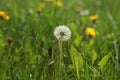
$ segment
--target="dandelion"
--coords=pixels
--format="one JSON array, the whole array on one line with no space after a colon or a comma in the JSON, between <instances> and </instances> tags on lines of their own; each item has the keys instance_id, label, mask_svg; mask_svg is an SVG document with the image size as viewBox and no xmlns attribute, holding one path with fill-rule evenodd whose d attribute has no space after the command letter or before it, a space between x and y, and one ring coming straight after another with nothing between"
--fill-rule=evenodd
<instances>
[{"instance_id":1,"label":"dandelion","mask_svg":"<svg viewBox=\"0 0 120 80\"><path fill-rule=\"evenodd\" d=\"M53 2L53 0L43 0L46 2Z\"/></svg>"},{"instance_id":2,"label":"dandelion","mask_svg":"<svg viewBox=\"0 0 120 80\"><path fill-rule=\"evenodd\" d=\"M98 15L93 15L95 16L90 16L89 19L95 23L98 18Z\"/></svg>"},{"instance_id":3,"label":"dandelion","mask_svg":"<svg viewBox=\"0 0 120 80\"><path fill-rule=\"evenodd\" d=\"M58 63L59 63L58 66L59 66L58 71L59 72L58 76L60 80L61 80L62 75L63 71L62 69L63 69L62 63L63 64L62 62L63 58L63 48L62 50L63 46L62 48L63 41L68 41L70 39L71 35L71 30L66 26L59 26L55 28L54 32L54 36L57 38L58 42L59 50L60 52L58 60L59 60Z\"/></svg>"},{"instance_id":4,"label":"dandelion","mask_svg":"<svg viewBox=\"0 0 120 80\"><path fill-rule=\"evenodd\" d=\"M6 39L8 43L9 46L12 46L13 40L13 38L9 37L6 38Z\"/></svg>"},{"instance_id":5,"label":"dandelion","mask_svg":"<svg viewBox=\"0 0 120 80\"><path fill-rule=\"evenodd\" d=\"M11 19L10 18L9 15L5 12L4 11L0 11L0 18L7 20Z\"/></svg>"},{"instance_id":6,"label":"dandelion","mask_svg":"<svg viewBox=\"0 0 120 80\"><path fill-rule=\"evenodd\" d=\"M62 7L63 5L62 1L56 1L55 5L58 7Z\"/></svg>"},{"instance_id":7,"label":"dandelion","mask_svg":"<svg viewBox=\"0 0 120 80\"><path fill-rule=\"evenodd\" d=\"M77 6L76 9L76 11L80 12L84 9L80 6Z\"/></svg>"},{"instance_id":8,"label":"dandelion","mask_svg":"<svg viewBox=\"0 0 120 80\"><path fill-rule=\"evenodd\" d=\"M85 9L87 10L83 10L79 13L83 16L88 15L89 14L89 10Z\"/></svg>"},{"instance_id":9,"label":"dandelion","mask_svg":"<svg viewBox=\"0 0 120 80\"><path fill-rule=\"evenodd\" d=\"M45 6L45 4L44 3L40 3L39 6L40 8L44 8Z\"/></svg>"},{"instance_id":10,"label":"dandelion","mask_svg":"<svg viewBox=\"0 0 120 80\"><path fill-rule=\"evenodd\" d=\"M91 27L87 28L86 27L85 34L91 36L93 39L96 35L96 32L94 28L89 28Z\"/></svg>"},{"instance_id":11,"label":"dandelion","mask_svg":"<svg viewBox=\"0 0 120 80\"><path fill-rule=\"evenodd\" d=\"M66 41L70 39L71 35L71 30L66 26L60 26L56 27L54 31L54 36L58 39L56 40L62 41Z\"/></svg>"},{"instance_id":12,"label":"dandelion","mask_svg":"<svg viewBox=\"0 0 120 80\"><path fill-rule=\"evenodd\" d=\"M38 14L40 14L42 10L42 8L38 7L36 10Z\"/></svg>"},{"instance_id":13,"label":"dandelion","mask_svg":"<svg viewBox=\"0 0 120 80\"><path fill-rule=\"evenodd\" d=\"M36 10L38 14L41 13L41 12L45 6L45 4L44 3L40 3L37 9Z\"/></svg>"}]
</instances>

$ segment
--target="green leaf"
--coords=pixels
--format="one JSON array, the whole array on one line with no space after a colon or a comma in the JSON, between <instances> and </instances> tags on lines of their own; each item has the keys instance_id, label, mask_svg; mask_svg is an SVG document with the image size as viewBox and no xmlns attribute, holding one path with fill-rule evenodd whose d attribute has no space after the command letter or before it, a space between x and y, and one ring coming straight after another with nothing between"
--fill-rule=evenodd
<instances>
[{"instance_id":1,"label":"green leaf","mask_svg":"<svg viewBox=\"0 0 120 80\"><path fill-rule=\"evenodd\" d=\"M97 52L96 54L95 50L92 50L91 56L92 60L92 64L94 64L94 63L97 58Z\"/></svg>"},{"instance_id":2,"label":"green leaf","mask_svg":"<svg viewBox=\"0 0 120 80\"><path fill-rule=\"evenodd\" d=\"M106 64L110 58L110 57L109 53L108 55L105 55L98 64L99 68L101 68L102 69Z\"/></svg>"},{"instance_id":3,"label":"green leaf","mask_svg":"<svg viewBox=\"0 0 120 80\"><path fill-rule=\"evenodd\" d=\"M75 70L78 77L79 77L79 71L83 71L84 70L83 63L84 60L83 59L79 52L80 51L76 51L78 50L72 45L71 47L70 56Z\"/></svg>"},{"instance_id":4,"label":"green leaf","mask_svg":"<svg viewBox=\"0 0 120 80\"><path fill-rule=\"evenodd\" d=\"M75 23L73 21L70 25L71 31L72 29L73 35L76 35L74 36L79 37L79 35L77 31L77 27Z\"/></svg>"},{"instance_id":5,"label":"green leaf","mask_svg":"<svg viewBox=\"0 0 120 80\"><path fill-rule=\"evenodd\" d=\"M82 37L83 36L80 36L76 38L73 42L73 44L77 47L79 47Z\"/></svg>"}]
</instances>

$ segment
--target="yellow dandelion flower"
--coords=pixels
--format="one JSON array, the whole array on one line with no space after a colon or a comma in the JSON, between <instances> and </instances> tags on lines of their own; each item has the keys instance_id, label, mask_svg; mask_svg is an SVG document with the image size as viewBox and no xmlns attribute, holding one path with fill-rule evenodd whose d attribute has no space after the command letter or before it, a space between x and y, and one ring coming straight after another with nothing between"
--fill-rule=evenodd
<instances>
[{"instance_id":1,"label":"yellow dandelion flower","mask_svg":"<svg viewBox=\"0 0 120 80\"><path fill-rule=\"evenodd\" d=\"M36 10L38 14L40 13L45 6L45 4L44 3L40 3L37 9Z\"/></svg>"},{"instance_id":2,"label":"yellow dandelion flower","mask_svg":"<svg viewBox=\"0 0 120 80\"><path fill-rule=\"evenodd\" d=\"M10 18L10 17L6 12L2 11L0 11L0 18L7 20L11 19Z\"/></svg>"},{"instance_id":3,"label":"yellow dandelion flower","mask_svg":"<svg viewBox=\"0 0 120 80\"><path fill-rule=\"evenodd\" d=\"M93 15L95 16L91 16L88 18L92 21L96 21L98 19L98 15Z\"/></svg>"},{"instance_id":4,"label":"yellow dandelion flower","mask_svg":"<svg viewBox=\"0 0 120 80\"><path fill-rule=\"evenodd\" d=\"M40 3L39 6L40 8L44 8L45 6L45 4L44 3Z\"/></svg>"},{"instance_id":5,"label":"yellow dandelion flower","mask_svg":"<svg viewBox=\"0 0 120 80\"><path fill-rule=\"evenodd\" d=\"M44 0L44 2L53 2L53 0Z\"/></svg>"},{"instance_id":6,"label":"yellow dandelion flower","mask_svg":"<svg viewBox=\"0 0 120 80\"><path fill-rule=\"evenodd\" d=\"M76 9L76 11L80 12L84 9L80 6L77 6Z\"/></svg>"},{"instance_id":7,"label":"yellow dandelion flower","mask_svg":"<svg viewBox=\"0 0 120 80\"><path fill-rule=\"evenodd\" d=\"M55 5L58 7L62 7L63 5L62 1L56 1Z\"/></svg>"},{"instance_id":8,"label":"yellow dandelion flower","mask_svg":"<svg viewBox=\"0 0 120 80\"><path fill-rule=\"evenodd\" d=\"M36 10L38 14L40 14L42 10L42 8L38 7Z\"/></svg>"},{"instance_id":9,"label":"yellow dandelion flower","mask_svg":"<svg viewBox=\"0 0 120 80\"><path fill-rule=\"evenodd\" d=\"M91 27L87 28L86 27L85 34L91 36L93 39L95 37L97 33L96 32L94 28L89 28Z\"/></svg>"}]
</instances>

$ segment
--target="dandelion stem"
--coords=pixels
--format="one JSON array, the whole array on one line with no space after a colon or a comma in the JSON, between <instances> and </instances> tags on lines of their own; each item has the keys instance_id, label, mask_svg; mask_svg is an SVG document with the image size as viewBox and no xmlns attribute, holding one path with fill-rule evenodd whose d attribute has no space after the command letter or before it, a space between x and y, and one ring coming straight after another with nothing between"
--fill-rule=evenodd
<instances>
[{"instance_id":1,"label":"dandelion stem","mask_svg":"<svg viewBox=\"0 0 120 80\"><path fill-rule=\"evenodd\" d=\"M60 52L59 57L59 79L61 79L62 75L62 56L63 58L62 54L63 56L62 49L62 41L59 41L59 48Z\"/></svg>"}]
</instances>

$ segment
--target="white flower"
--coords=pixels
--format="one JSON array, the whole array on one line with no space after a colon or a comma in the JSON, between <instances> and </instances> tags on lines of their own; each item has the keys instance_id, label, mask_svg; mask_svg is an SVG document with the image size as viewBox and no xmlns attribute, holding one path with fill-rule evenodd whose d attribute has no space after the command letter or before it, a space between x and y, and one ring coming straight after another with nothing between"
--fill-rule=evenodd
<instances>
[{"instance_id":1,"label":"white flower","mask_svg":"<svg viewBox=\"0 0 120 80\"><path fill-rule=\"evenodd\" d=\"M83 16L84 16L89 14L89 10L84 10L79 13Z\"/></svg>"},{"instance_id":2,"label":"white flower","mask_svg":"<svg viewBox=\"0 0 120 80\"><path fill-rule=\"evenodd\" d=\"M55 28L54 32L54 36L55 36L57 40L62 41L66 41L70 39L71 35L71 30L66 26L59 26Z\"/></svg>"}]
</instances>

